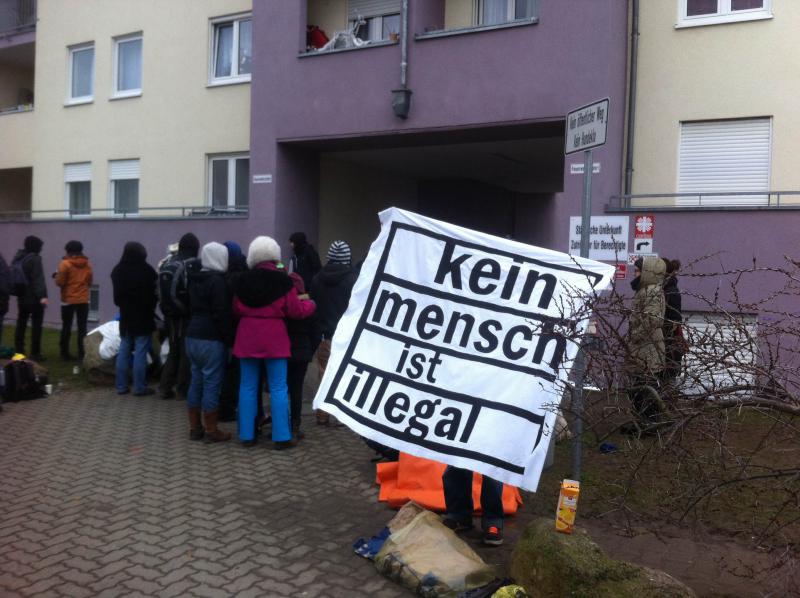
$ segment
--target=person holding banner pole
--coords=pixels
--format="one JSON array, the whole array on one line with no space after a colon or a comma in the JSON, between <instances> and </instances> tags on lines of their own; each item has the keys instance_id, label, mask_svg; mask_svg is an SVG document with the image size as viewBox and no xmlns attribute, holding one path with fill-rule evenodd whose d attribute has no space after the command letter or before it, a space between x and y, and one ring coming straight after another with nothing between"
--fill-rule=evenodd
<instances>
[{"instance_id":1,"label":"person holding banner pole","mask_svg":"<svg viewBox=\"0 0 800 598\"><path fill-rule=\"evenodd\" d=\"M444 525L456 532L469 530L473 527L472 518L474 508L472 494L473 471L452 466L447 466L442 477L443 482L446 510L446 514L443 520ZM503 526L504 514L502 498L503 492L503 483L483 475L480 501L482 512L482 519L483 543L490 546L498 546L503 544Z\"/></svg>"}]
</instances>

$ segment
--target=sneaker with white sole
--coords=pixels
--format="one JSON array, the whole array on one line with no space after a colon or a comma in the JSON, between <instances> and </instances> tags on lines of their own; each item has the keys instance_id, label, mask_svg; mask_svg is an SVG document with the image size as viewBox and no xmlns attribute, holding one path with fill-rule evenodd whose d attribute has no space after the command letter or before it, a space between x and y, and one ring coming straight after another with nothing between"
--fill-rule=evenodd
<instances>
[{"instance_id":1,"label":"sneaker with white sole","mask_svg":"<svg viewBox=\"0 0 800 598\"><path fill-rule=\"evenodd\" d=\"M494 546L498 546L503 544L503 534L502 530L496 526L490 526L484 531L482 540L485 545Z\"/></svg>"}]
</instances>

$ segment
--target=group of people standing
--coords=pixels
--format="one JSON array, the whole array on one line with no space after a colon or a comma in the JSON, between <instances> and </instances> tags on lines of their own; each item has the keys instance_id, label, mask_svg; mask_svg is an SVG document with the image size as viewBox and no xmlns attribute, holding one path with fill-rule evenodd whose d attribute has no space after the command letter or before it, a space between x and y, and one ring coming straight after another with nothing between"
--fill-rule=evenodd
<instances>
[{"instance_id":1,"label":"group of people standing","mask_svg":"<svg viewBox=\"0 0 800 598\"><path fill-rule=\"evenodd\" d=\"M686 347L683 330L682 301L677 279L681 265L680 260L655 257L639 258L634 265L634 278L631 283L634 295L629 328L629 339L632 398L637 415L646 423L654 422L659 414L657 405L647 397L648 388L660 392L668 388L680 373L682 360Z\"/></svg>"},{"instance_id":2,"label":"group of people standing","mask_svg":"<svg viewBox=\"0 0 800 598\"><path fill-rule=\"evenodd\" d=\"M25 354L25 339L29 320L31 324L30 358L40 362L46 360L42 354L42 328L45 310L49 303L44 267L40 254L44 244L43 240L35 236L29 236L24 239L23 247L19 249L9 265L0 254L0 344L2 344L2 324L8 310L10 297L17 296L18 314L15 331L14 348L17 353ZM67 361L76 359L70 352L73 321L77 321L77 358L82 360L84 356L84 339L86 335L93 275L92 267L88 259L83 253L83 245L80 241L72 240L65 245L65 254L52 277L59 288L62 325L60 339L60 357Z\"/></svg>"},{"instance_id":3,"label":"group of people standing","mask_svg":"<svg viewBox=\"0 0 800 598\"><path fill-rule=\"evenodd\" d=\"M228 441L231 435L217 428L222 410L224 419L234 411L238 412L238 436L243 445L255 444L260 423L266 419L260 416L262 388L269 388L273 444L277 449L292 448L302 436L301 419L303 382L307 368L316 351L323 369L330 339L345 310L357 275L351 264L350 248L343 240L332 243L325 268L303 233L296 233L289 239L294 251L287 268L282 261L280 244L268 236L259 236L252 241L245 257L236 242L200 244L196 236L188 232L156 271L147 262L145 247L133 241L125 245L121 260L111 273L115 304L119 307L121 344L117 360L116 387L119 394L131 393L128 373L132 370L134 396L156 394L146 383L147 356L155 326L157 304L164 315L170 348L159 386L161 397L187 399L191 440Z\"/></svg>"}]
</instances>

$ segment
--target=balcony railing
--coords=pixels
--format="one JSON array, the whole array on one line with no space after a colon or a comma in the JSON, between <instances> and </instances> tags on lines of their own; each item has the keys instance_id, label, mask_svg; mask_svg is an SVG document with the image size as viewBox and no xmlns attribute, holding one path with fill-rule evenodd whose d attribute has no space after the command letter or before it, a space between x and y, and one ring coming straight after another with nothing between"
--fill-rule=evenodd
<instances>
[{"instance_id":1,"label":"balcony railing","mask_svg":"<svg viewBox=\"0 0 800 598\"><path fill-rule=\"evenodd\" d=\"M0 1L0 36L34 28L36 24L37 12L37 0L14 0L10 1L6 0L5 2Z\"/></svg>"},{"instance_id":2,"label":"balcony railing","mask_svg":"<svg viewBox=\"0 0 800 598\"><path fill-rule=\"evenodd\" d=\"M30 210L0 211L0 221L38 221L69 220L74 221L97 220L145 219L149 220L158 219L223 218L246 218L249 214L249 208L245 206L229 207L224 208L208 206L163 206L158 207L141 207L135 212L118 211L112 208L100 209L93 209L89 211L63 209L59 210Z\"/></svg>"},{"instance_id":3,"label":"balcony railing","mask_svg":"<svg viewBox=\"0 0 800 598\"><path fill-rule=\"evenodd\" d=\"M728 191L724 192L667 193L657 194L636 194L612 196L606 209L623 211L647 209L666 210L695 209L800 209L800 191L763 191L743 192Z\"/></svg>"}]
</instances>

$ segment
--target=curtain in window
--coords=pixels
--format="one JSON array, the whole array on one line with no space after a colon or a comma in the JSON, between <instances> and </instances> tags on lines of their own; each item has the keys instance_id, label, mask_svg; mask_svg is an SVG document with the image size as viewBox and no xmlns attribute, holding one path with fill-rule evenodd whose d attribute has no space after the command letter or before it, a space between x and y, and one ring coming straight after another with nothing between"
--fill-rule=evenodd
<instances>
[{"instance_id":1,"label":"curtain in window","mask_svg":"<svg viewBox=\"0 0 800 598\"><path fill-rule=\"evenodd\" d=\"M93 92L93 83L92 78L94 58L94 48L90 48L73 52L72 57L72 66L71 97L75 98L91 96Z\"/></svg>"},{"instance_id":2,"label":"curtain in window","mask_svg":"<svg viewBox=\"0 0 800 598\"><path fill-rule=\"evenodd\" d=\"M718 0L687 0L687 16L695 16L711 14L716 14L718 11Z\"/></svg>"},{"instance_id":3,"label":"curtain in window","mask_svg":"<svg viewBox=\"0 0 800 598\"><path fill-rule=\"evenodd\" d=\"M89 215L91 212L91 181L81 181L79 182L72 182L68 183L69 187L69 206L70 214L75 215Z\"/></svg>"},{"instance_id":4,"label":"curtain in window","mask_svg":"<svg viewBox=\"0 0 800 598\"><path fill-rule=\"evenodd\" d=\"M117 89L120 91L141 89L142 71L142 39L137 39L128 41L119 42L118 51L118 84Z\"/></svg>"},{"instance_id":5,"label":"curtain in window","mask_svg":"<svg viewBox=\"0 0 800 598\"><path fill-rule=\"evenodd\" d=\"M232 72L233 30L233 23L223 24L216 27L216 46L215 69L215 77L226 77L231 76Z\"/></svg>"},{"instance_id":6,"label":"curtain in window","mask_svg":"<svg viewBox=\"0 0 800 598\"><path fill-rule=\"evenodd\" d=\"M249 158L241 158L236 160L235 169L235 205L238 207L244 207L249 205Z\"/></svg>"},{"instance_id":7,"label":"curtain in window","mask_svg":"<svg viewBox=\"0 0 800 598\"><path fill-rule=\"evenodd\" d=\"M252 20L246 20L239 23L239 74L250 74L252 67Z\"/></svg>"},{"instance_id":8,"label":"curtain in window","mask_svg":"<svg viewBox=\"0 0 800 598\"><path fill-rule=\"evenodd\" d=\"M393 38L397 39L399 37L401 24L400 15L387 15L382 18L382 40L388 40Z\"/></svg>"},{"instance_id":9,"label":"curtain in window","mask_svg":"<svg viewBox=\"0 0 800 598\"><path fill-rule=\"evenodd\" d=\"M481 25L490 25L503 23L508 20L508 0L483 0L482 5Z\"/></svg>"},{"instance_id":10,"label":"curtain in window","mask_svg":"<svg viewBox=\"0 0 800 598\"><path fill-rule=\"evenodd\" d=\"M114 180L114 205L115 213L137 213L139 205L139 179Z\"/></svg>"},{"instance_id":11,"label":"curtain in window","mask_svg":"<svg viewBox=\"0 0 800 598\"><path fill-rule=\"evenodd\" d=\"M227 207L228 203L227 193L228 193L228 159L219 159L211 161L212 167L212 189L211 193L212 197L212 207Z\"/></svg>"}]
</instances>

